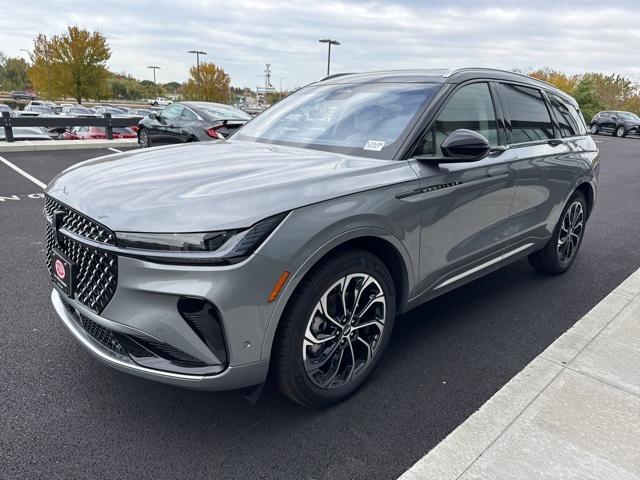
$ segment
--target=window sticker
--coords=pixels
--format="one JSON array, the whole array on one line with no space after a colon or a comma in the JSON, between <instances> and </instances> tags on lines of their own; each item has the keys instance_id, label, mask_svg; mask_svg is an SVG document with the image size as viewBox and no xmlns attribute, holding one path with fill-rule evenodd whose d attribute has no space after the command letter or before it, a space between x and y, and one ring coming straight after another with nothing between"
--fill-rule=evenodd
<instances>
[{"instance_id":1,"label":"window sticker","mask_svg":"<svg viewBox=\"0 0 640 480\"><path fill-rule=\"evenodd\" d=\"M385 141L383 141L369 140L364 147L363 150L374 151L381 151L385 144Z\"/></svg>"}]
</instances>

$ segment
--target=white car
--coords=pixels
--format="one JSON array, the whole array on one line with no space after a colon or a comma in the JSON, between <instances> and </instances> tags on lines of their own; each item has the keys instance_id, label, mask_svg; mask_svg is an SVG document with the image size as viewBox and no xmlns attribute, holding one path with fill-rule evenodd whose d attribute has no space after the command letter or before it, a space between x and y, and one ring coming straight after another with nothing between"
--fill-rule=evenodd
<instances>
[{"instance_id":1,"label":"white car","mask_svg":"<svg viewBox=\"0 0 640 480\"><path fill-rule=\"evenodd\" d=\"M169 105L173 103L172 101L164 97L157 97L154 99L149 99L148 103L151 105L156 106L165 106Z\"/></svg>"}]
</instances>

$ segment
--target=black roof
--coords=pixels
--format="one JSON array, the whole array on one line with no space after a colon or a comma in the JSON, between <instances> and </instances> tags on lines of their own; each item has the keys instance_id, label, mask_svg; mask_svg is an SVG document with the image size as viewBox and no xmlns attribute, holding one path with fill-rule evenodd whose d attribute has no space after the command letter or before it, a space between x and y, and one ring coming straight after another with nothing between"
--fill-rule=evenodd
<instances>
[{"instance_id":1,"label":"black roof","mask_svg":"<svg viewBox=\"0 0 640 480\"><path fill-rule=\"evenodd\" d=\"M323 83L333 84L346 83L392 82L403 83L439 83L456 84L479 78L486 79L510 81L527 84L553 92L574 102L570 96L548 83L519 73L490 68L468 67L466 68L449 68L415 69L358 73L334 74L319 81Z\"/></svg>"}]
</instances>

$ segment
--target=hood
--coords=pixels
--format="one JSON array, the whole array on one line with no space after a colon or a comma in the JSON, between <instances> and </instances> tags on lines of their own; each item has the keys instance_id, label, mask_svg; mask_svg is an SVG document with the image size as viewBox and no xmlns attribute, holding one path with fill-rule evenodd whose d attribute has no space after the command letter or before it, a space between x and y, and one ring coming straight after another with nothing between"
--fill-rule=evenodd
<instances>
[{"instance_id":1,"label":"hood","mask_svg":"<svg viewBox=\"0 0 640 480\"><path fill-rule=\"evenodd\" d=\"M390 184L417 179L407 162L372 159L298 148L269 145L242 141L206 142L150 149L107 156L77 164L54 178L47 188L47 194L116 231L159 232L195 232L247 227L268 216L321 201Z\"/></svg>"}]
</instances>

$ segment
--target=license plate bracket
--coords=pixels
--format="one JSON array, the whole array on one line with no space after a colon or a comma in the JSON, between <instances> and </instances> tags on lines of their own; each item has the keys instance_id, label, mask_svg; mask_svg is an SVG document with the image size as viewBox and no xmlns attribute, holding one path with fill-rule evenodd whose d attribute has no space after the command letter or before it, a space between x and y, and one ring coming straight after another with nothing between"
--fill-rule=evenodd
<instances>
[{"instance_id":1,"label":"license plate bracket","mask_svg":"<svg viewBox=\"0 0 640 480\"><path fill-rule=\"evenodd\" d=\"M69 258L57 249L52 249L51 262L52 277L54 284L60 288L69 298L73 298L75 278L75 264L69 260Z\"/></svg>"}]
</instances>

